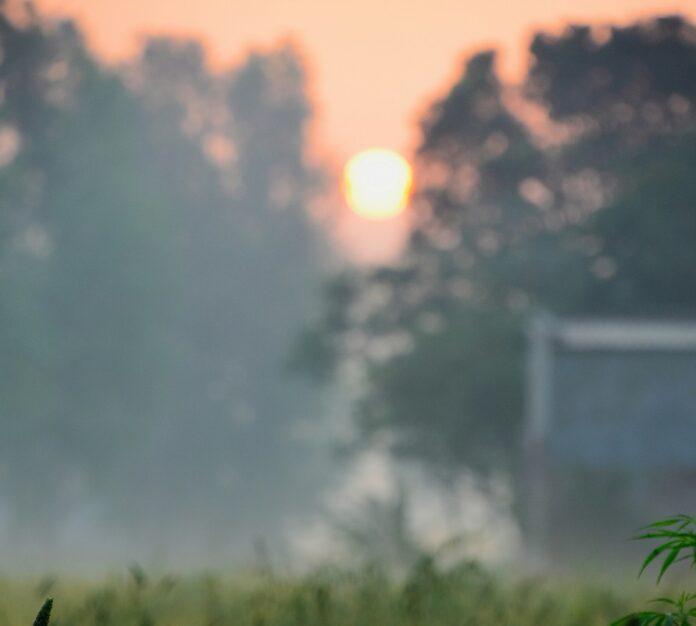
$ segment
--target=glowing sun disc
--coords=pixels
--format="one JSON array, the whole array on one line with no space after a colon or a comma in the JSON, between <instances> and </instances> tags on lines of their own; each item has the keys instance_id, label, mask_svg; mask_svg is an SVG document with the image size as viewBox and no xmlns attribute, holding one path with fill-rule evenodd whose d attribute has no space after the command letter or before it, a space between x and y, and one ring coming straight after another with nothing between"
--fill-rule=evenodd
<instances>
[{"instance_id":1,"label":"glowing sun disc","mask_svg":"<svg viewBox=\"0 0 696 626\"><path fill-rule=\"evenodd\" d=\"M412 170L407 161L399 154L390 150L374 148L355 154L347 163L344 170L344 190L347 203L355 214L371 219L388 219L400 214L407 205L412 184Z\"/></svg>"}]
</instances>

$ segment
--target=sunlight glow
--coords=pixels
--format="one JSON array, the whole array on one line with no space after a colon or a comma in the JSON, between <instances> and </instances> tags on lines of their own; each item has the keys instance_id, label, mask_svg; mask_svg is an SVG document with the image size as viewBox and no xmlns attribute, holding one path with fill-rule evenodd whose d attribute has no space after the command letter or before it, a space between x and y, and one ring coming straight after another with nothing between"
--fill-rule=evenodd
<instances>
[{"instance_id":1,"label":"sunlight glow","mask_svg":"<svg viewBox=\"0 0 696 626\"><path fill-rule=\"evenodd\" d=\"M348 205L357 215L370 219L380 220L392 218L401 213L407 205L412 184L412 170L407 161L399 154L390 150L374 148L355 154L347 163L344 170L344 191Z\"/></svg>"}]
</instances>

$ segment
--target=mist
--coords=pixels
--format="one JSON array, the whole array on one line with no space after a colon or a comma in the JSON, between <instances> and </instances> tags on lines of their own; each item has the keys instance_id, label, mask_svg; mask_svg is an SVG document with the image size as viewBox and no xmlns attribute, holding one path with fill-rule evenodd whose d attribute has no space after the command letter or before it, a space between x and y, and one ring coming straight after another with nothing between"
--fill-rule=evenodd
<instances>
[{"instance_id":1,"label":"mist","mask_svg":"<svg viewBox=\"0 0 696 626\"><path fill-rule=\"evenodd\" d=\"M43 17L31 4L0 6L0 543L5 571L35 574L122 571L133 562L155 572L271 571L290 576L327 566L359 568L369 564L406 578L467 567L576 571L622 569L636 554L621 542L640 526L694 504L695 289L696 39L694 25L679 16L657 16L625 26L570 25L560 32L538 32L529 45L527 73L515 84L501 78L495 50L477 50L465 60L453 81L420 115L418 148L405 158L391 151L404 180L387 215L378 201L368 212L346 205L337 168L318 158L310 65L301 42L286 41L213 68L200 41L163 35L144 37L136 55L114 66L93 54L76 22ZM368 185L379 168L369 159L363 182Z\"/></svg>"},{"instance_id":2,"label":"mist","mask_svg":"<svg viewBox=\"0 0 696 626\"><path fill-rule=\"evenodd\" d=\"M198 43L164 38L146 40L138 57L119 68L106 68L88 52L78 29L71 23L50 24L33 18L23 27L2 16L3 147L2 192L2 366L3 428L0 482L0 532L5 562L34 569L112 565L129 561L219 565L233 558L253 560L255 544L278 548L283 534L315 505L331 464L326 444L304 434L302 424L320 424L321 394L288 373L287 362L294 334L311 311L320 274L332 258L324 237L306 211L322 177L305 159L307 127L311 116L301 58L291 46L251 53L238 65L213 74Z\"/></svg>"}]
</instances>

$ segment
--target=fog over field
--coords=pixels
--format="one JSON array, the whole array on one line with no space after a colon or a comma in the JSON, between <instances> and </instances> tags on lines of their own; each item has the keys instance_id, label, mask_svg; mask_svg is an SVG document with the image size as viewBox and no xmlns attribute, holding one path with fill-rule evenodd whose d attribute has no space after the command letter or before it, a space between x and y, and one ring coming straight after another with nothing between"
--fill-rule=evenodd
<instances>
[{"instance_id":1,"label":"fog over field","mask_svg":"<svg viewBox=\"0 0 696 626\"><path fill-rule=\"evenodd\" d=\"M43 13L31 3L0 2L0 551L3 573L70 574L122 571L134 562L153 572L248 571L303 573L328 565L379 567L398 576L480 562L487 569L619 570L636 555L624 540L643 524L695 505L696 377L696 28L686 16L656 15L628 23L540 27L525 47L525 72L513 80L503 75L497 50L479 47L452 61L455 72L440 94L413 106L413 151L367 145L344 164L336 162L318 134L312 52L292 37L213 65L202 39L145 33L135 54L109 64L89 46L89 25Z\"/></svg>"}]
</instances>

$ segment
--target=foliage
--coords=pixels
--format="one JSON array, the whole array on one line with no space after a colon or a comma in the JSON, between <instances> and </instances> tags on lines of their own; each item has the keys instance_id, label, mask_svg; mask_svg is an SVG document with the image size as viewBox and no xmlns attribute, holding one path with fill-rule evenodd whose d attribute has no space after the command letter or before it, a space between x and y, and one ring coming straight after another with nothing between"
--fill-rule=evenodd
<instances>
[{"instance_id":1,"label":"foliage","mask_svg":"<svg viewBox=\"0 0 696 626\"><path fill-rule=\"evenodd\" d=\"M642 540L658 540L658 545L648 553L640 569L640 575L658 558L664 557L658 572L657 579L658 584L669 569L675 564L684 560L689 561L692 567L696 566L696 518L683 514L656 522L646 527L646 531L636 538ZM696 594L683 592L677 598L661 597L652 602L670 606L669 612L651 611L643 611L629 614L612 623L612 626L687 626L696 620Z\"/></svg>"},{"instance_id":2,"label":"foliage","mask_svg":"<svg viewBox=\"0 0 696 626\"><path fill-rule=\"evenodd\" d=\"M0 498L3 503L3 530L19 555L42 544L56 550L65 526L125 528L147 545L183 531L225 534L234 525L246 546L257 533L272 533L279 520L277 506L303 459L287 440L292 421L313 414L315 393L283 378L283 361L295 329L308 313L322 255L321 242L305 209L318 175L304 162L305 132L310 115L302 59L290 45L251 55L236 66L213 74L198 43L157 38L145 41L141 54L119 68L107 67L86 48L79 30L69 22L47 21L27 3L24 19L14 20L20 4L0 5L0 271L0 356L3 436L0 441ZM267 456L260 462L255 451L262 440Z\"/></svg>"},{"instance_id":3,"label":"foliage","mask_svg":"<svg viewBox=\"0 0 696 626\"><path fill-rule=\"evenodd\" d=\"M297 577L280 576L276 572L260 575L249 574L232 578L207 574L195 576L148 576L144 584L137 585L132 578L116 577L106 581L88 583L58 578L51 592L57 602L53 623L66 626L113 625L125 626L203 624L210 626L423 626L429 625L458 626L464 622L487 626L514 624L518 626L599 626L608 622L611 615L627 609L635 593L606 591L588 583L553 581L535 578L516 580L499 577L472 563L464 562L446 571L439 570L428 558L417 563L397 582L374 568L358 571L324 570ZM24 624L35 611L37 590L29 583L2 581L0 585L0 608L4 624Z\"/></svg>"},{"instance_id":4,"label":"foliage","mask_svg":"<svg viewBox=\"0 0 696 626\"><path fill-rule=\"evenodd\" d=\"M376 437L391 425L392 411L400 416L392 448L399 454L432 459L432 464L445 472L464 457L472 468L506 467L508 460L500 455L500 448L513 448L521 435L515 425L515 408L521 404L522 339L513 316L500 315L497 311L473 309L458 311L446 320L448 332L415 331L412 336L413 348L394 357L387 368L371 363L367 373L371 386L359 404L360 425L365 436L372 434ZM423 429L424 417L431 424L438 424L438 428ZM457 407L458 420L451 420L452 407ZM388 406L384 404L385 396L391 399ZM456 372L456 376L448 376L447 372Z\"/></svg>"},{"instance_id":5,"label":"foliage","mask_svg":"<svg viewBox=\"0 0 696 626\"><path fill-rule=\"evenodd\" d=\"M53 598L47 598L38 613L34 621L34 626L48 626L49 624L51 612L53 604Z\"/></svg>"},{"instance_id":6,"label":"foliage","mask_svg":"<svg viewBox=\"0 0 696 626\"><path fill-rule=\"evenodd\" d=\"M345 368L362 373L356 393L355 415L365 441L386 434L396 450L436 467L473 468L481 474L515 468L522 415L522 343L525 320L540 308L565 316L687 316L696 314L696 294L689 287L696 259L696 189L692 173L696 164L696 74L681 71L696 64L695 27L680 17L665 17L601 31L577 24L558 34L538 33L530 47L530 66L521 91L500 81L493 51L480 52L469 59L460 78L425 116L417 162L414 231L402 256L393 265L344 274L332 282L325 295L324 315L303 336L304 368L343 381Z\"/></svg>"}]
</instances>

